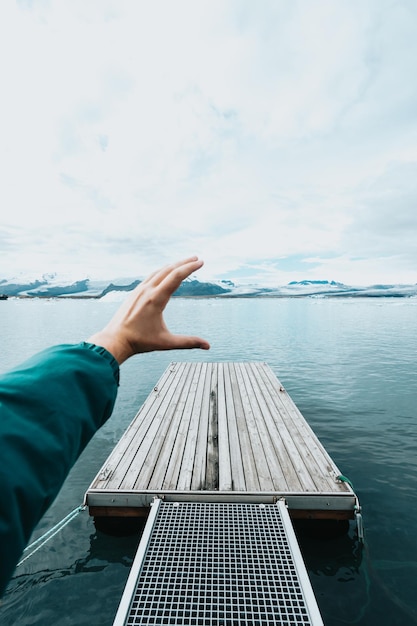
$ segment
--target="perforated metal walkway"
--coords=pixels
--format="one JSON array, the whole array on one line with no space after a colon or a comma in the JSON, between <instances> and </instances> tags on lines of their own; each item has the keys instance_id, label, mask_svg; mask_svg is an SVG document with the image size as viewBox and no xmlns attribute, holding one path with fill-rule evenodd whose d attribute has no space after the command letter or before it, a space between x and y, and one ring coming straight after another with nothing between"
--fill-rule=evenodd
<instances>
[{"instance_id":1,"label":"perforated metal walkway","mask_svg":"<svg viewBox=\"0 0 417 626\"><path fill-rule=\"evenodd\" d=\"M193 626L218 626L311 625L318 626L323 624L286 507L283 501L273 504L203 503L190 502L167 503L157 499L153 505L113 626L130 625L177 624Z\"/></svg>"}]
</instances>

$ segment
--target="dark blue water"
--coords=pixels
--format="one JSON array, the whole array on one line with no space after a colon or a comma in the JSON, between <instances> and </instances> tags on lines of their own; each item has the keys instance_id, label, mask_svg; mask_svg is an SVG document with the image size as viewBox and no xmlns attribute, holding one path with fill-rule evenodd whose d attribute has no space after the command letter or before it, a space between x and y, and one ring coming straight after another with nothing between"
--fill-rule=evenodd
<instances>
[{"instance_id":1,"label":"dark blue water","mask_svg":"<svg viewBox=\"0 0 417 626\"><path fill-rule=\"evenodd\" d=\"M213 344L210 352L168 353L140 355L123 365L120 392L113 417L95 437L73 469L56 502L39 525L34 536L39 536L82 502L84 492L151 389L171 360L264 360L270 364L343 473L351 478L363 508L366 537L365 549L358 544L353 523L348 535L331 541L301 537L301 547L326 626L357 624L363 626L417 624L417 529L415 519L417 508L417 299L367 299L179 300L172 302L166 316L169 326L177 331L203 335ZM46 546L18 569L0 608L0 623L5 626L92 625L111 625L137 545L138 537L116 538L97 532L87 513L82 513ZM2 371L49 344L83 340L106 321L118 305L96 301L9 301L0 303L1 344L0 367Z\"/></svg>"}]
</instances>

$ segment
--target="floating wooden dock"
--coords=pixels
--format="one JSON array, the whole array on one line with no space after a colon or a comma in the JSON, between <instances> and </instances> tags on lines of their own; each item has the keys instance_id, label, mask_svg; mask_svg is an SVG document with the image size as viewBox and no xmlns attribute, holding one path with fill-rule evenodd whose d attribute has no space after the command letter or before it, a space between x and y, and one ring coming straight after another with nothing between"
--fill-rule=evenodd
<instances>
[{"instance_id":1,"label":"floating wooden dock","mask_svg":"<svg viewBox=\"0 0 417 626\"><path fill-rule=\"evenodd\" d=\"M168 367L90 486L84 499L92 516L146 516L155 497L168 502L182 502L275 503L283 497L293 518L352 519L359 510L357 498L349 484L340 479L341 473L268 365L261 362L175 362Z\"/></svg>"}]
</instances>

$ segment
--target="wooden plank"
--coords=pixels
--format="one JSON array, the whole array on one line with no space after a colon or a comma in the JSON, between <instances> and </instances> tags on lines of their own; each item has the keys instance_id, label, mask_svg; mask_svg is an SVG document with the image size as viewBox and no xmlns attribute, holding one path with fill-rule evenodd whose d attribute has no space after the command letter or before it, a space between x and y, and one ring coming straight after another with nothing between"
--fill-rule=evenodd
<instances>
[{"instance_id":1,"label":"wooden plank","mask_svg":"<svg viewBox=\"0 0 417 626\"><path fill-rule=\"evenodd\" d=\"M271 386L270 396L272 402L277 406L281 404L283 412L287 419L287 423L291 424L293 431L294 443L310 469L310 473L319 491L325 491L334 487L336 477L339 473L336 467L315 434L306 421L288 394L285 390L279 392L281 385L272 371L267 365L263 369L263 374L269 379Z\"/></svg>"},{"instance_id":2,"label":"wooden plank","mask_svg":"<svg viewBox=\"0 0 417 626\"><path fill-rule=\"evenodd\" d=\"M213 364L213 368L211 381L211 385L209 393L209 405L208 420L207 443L206 471L204 483L204 489L213 490L218 490L219 484L219 468L218 445L218 370L217 364Z\"/></svg>"},{"instance_id":3,"label":"wooden plank","mask_svg":"<svg viewBox=\"0 0 417 626\"><path fill-rule=\"evenodd\" d=\"M117 485L119 489L128 489L133 487L140 471L144 472L146 477L146 470L153 467L156 454L153 449L153 444L158 441L157 434L164 425L166 414L174 410L175 404L171 400L180 396L185 383L189 367L184 362L183 367L177 369L173 372L174 376L172 383L168 389L162 387L157 389L157 393L160 401L156 404L155 403L153 412L143 422L143 428L139 430L135 442L125 452L124 456L121 461L115 469L113 484Z\"/></svg>"},{"instance_id":4,"label":"wooden plank","mask_svg":"<svg viewBox=\"0 0 417 626\"><path fill-rule=\"evenodd\" d=\"M231 363L229 368L230 374L231 387L233 395L233 400L235 411L235 416L242 454L242 458L246 488L248 491L260 491L260 485L250 436L240 393L239 384L235 370L234 363Z\"/></svg>"},{"instance_id":5,"label":"wooden plank","mask_svg":"<svg viewBox=\"0 0 417 626\"><path fill-rule=\"evenodd\" d=\"M165 476L162 485L162 489L176 489L182 463L184 450L186 446L186 441L192 415L192 413L201 365L201 364L192 364L189 377L189 385L187 385L185 400L183 407L178 405L178 419L170 425L170 433L173 437L168 442L167 448L172 450L171 452ZM194 453L188 460L193 461Z\"/></svg>"},{"instance_id":6,"label":"wooden plank","mask_svg":"<svg viewBox=\"0 0 417 626\"><path fill-rule=\"evenodd\" d=\"M249 367L252 375L251 378L252 382L255 387L255 394L261 406L267 421L267 425L270 435L270 447L282 464L282 471L285 477L288 491L297 491L301 489L305 491L315 490L316 486L305 464L303 455L300 454L293 440L293 431L288 428L288 424L283 420L281 414L275 410L275 406L271 402L266 387L263 382L259 368L255 370ZM278 482L276 488L280 488Z\"/></svg>"},{"instance_id":7,"label":"wooden plank","mask_svg":"<svg viewBox=\"0 0 417 626\"><path fill-rule=\"evenodd\" d=\"M257 421L253 412L249 395L252 391L246 389L241 367L241 363L235 363L235 370L244 409L244 415L250 440L255 462L255 470L257 474L259 482L260 490L268 490L273 488L273 482L265 456L265 451L263 447L261 438L259 433Z\"/></svg>"},{"instance_id":8,"label":"wooden plank","mask_svg":"<svg viewBox=\"0 0 417 626\"><path fill-rule=\"evenodd\" d=\"M183 374L181 382L177 387L167 406L161 409L160 420L160 427L154 431L152 440L149 440L147 444L146 455L142 461L138 460L138 466L142 465L137 473L133 485L134 489L153 488L160 489L165 479L177 433L182 416L183 410L187 401L188 394L192 379L192 364L188 363L186 369Z\"/></svg>"},{"instance_id":9,"label":"wooden plank","mask_svg":"<svg viewBox=\"0 0 417 626\"><path fill-rule=\"evenodd\" d=\"M198 437L200 430L203 426L203 413L200 407L202 407L207 373L207 363L201 363L201 367L199 370L198 384L195 392L195 396L193 418L190 422L181 468L176 487L179 490L184 490L191 489L194 470L196 466L196 462ZM206 449L206 445L204 441L204 449Z\"/></svg>"},{"instance_id":10,"label":"wooden plank","mask_svg":"<svg viewBox=\"0 0 417 626\"><path fill-rule=\"evenodd\" d=\"M237 491L245 491L246 487L241 445L236 415L236 411L232 389L230 367L232 366L228 362L224 367L225 396L226 406L228 440L230 463L232 484L231 489Z\"/></svg>"},{"instance_id":11,"label":"wooden plank","mask_svg":"<svg viewBox=\"0 0 417 626\"><path fill-rule=\"evenodd\" d=\"M337 468L300 412L292 400L270 368L265 363L260 370L261 374L270 385L269 397L280 413L286 416L286 423L291 426L294 444L300 455L302 455L310 469L310 475L315 483L316 489L325 491L334 486L336 477L339 473ZM342 488L345 490L346 486Z\"/></svg>"},{"instance_id":12,"label":"wooden plank","mask_svg":"<svg viewBox=\"0 0 417 626\"><path fill-rule=\"evenodd\" d=\"M281 466L281 460L277 457L266 425L267 413L267 406L261 407L258 400L255 390L254 382L248 375L247 368L245 362L237 365L240 370L244 387L247 395L246 401L248 414L255 422L260 443L262 447L262 457L259 455L255 457L257 462L258 468L261 462L266 464L271 482L265 483L264 489L272 488L276 488L279 484L279 488L284 490L288 488L287 481ZM267 485L271 483L271 488Z\"/></svg>"},{"instance_id":13,"label":"wooden plank","mask_svg":"<svg viewBox=\"0 0 417 626\"><path fill-rule=\"evenodd\" d=\"M212 384L213 371L214 369L213 363L207 363L204 380L203 393L201 401L200 414L200 426L197 433L196 448L191 485L191 489L195 491L206 489L207 448L209 416L210 414L210 395Z\"/></svg>"},{"instance_id":14,"label":"wooden plank","mask_svg":"<svg viewBox=\"0 0 417 626\"><path fill-rule=\"evenodd\" d=\"M271 419L270 408L265 401L263 397L259 392L259 382L253 371L245 367L241 367L246 387L251 389L249 400L252 405L252 409L257 416L258 429L263 443L263 447L265 451L265 456L272 478L273 484L275 489L284 490L300 490L303 486L293 462L287 451L285 444L285 439L290 441L290 437L284 426L278 429Z\"/></svg>"},{"instance_id":15,"label":"wooden plank","mask_svg":"<svg viewBox=\"0 0 417 626\"><path fill-rule=\"evenodd\" d=\"M185 365L180 363L178 364L171 363L162 375L154 389L148 396L140 409L124 433L93 482L90 488L107 488L114 485L117 481L115 474L116 469L123 460L135 451L140 442L142 436L146 435L146 427L151 423L153 416L154 405L159 402L159 389L164 389L167 393L171 384L175 384L175 373L181 372Z\"/></svg>"},{"instance_id":16,"label":"wooden plank","mask_svg":"<svg viewBox=\"0 0 417 626\"><path fill-rule=\"evenodd\" d=\"M152 482L159 488L158 477L155 477L155 466L158 466L163 472L166 468L169 460L170 448L166 441L167 434L182 396L188 394L187 382L191 369L190 364L184 364L186 367L176 370L176 384L170 386L169 393L164 394L164 400L158 408L158 411L154 418L153 428L149 429L147 436L146 444L141 447L140 452L140 457L137 455L135 462L135 470L132 469L133 460L128 474L130 479L125 488L151 488Z\"/></svg>"},{"instance_id":17,"label":"wooden plank","mask_svg":"<svg viewBox=\"0 0 417 626\"><path fill-rule=\"evenodd\" d=\"M224 363L218 363L218 435L219 479L219 491L228 491L232 489L231 461L230 460L230 448L226 399L225 386Z\"/></svg>"}]
</instances>

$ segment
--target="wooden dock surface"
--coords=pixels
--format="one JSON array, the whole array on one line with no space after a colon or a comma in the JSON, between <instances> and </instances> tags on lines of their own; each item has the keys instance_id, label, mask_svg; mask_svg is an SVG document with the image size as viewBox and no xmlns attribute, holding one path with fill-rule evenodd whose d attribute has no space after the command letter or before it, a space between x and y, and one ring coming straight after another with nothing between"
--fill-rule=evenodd
<instances>
[{"instance_id":1,"label":"wooden dock surface","mask_svg":"<svg viewBox=\"0 0 417 626\"><path fill-rule=\"evenodd\" d=\"M293 517L326 517L338 519L353 517L357 498L349 485L338 480L340 472L268 365L261 362L175 362L168 367L94 480L86 494L86 501L92 515L137 515L142 507L147 507L155 496L173 500L258 501L271 502L284 496Z\"/></svg>"}]
</instances>

